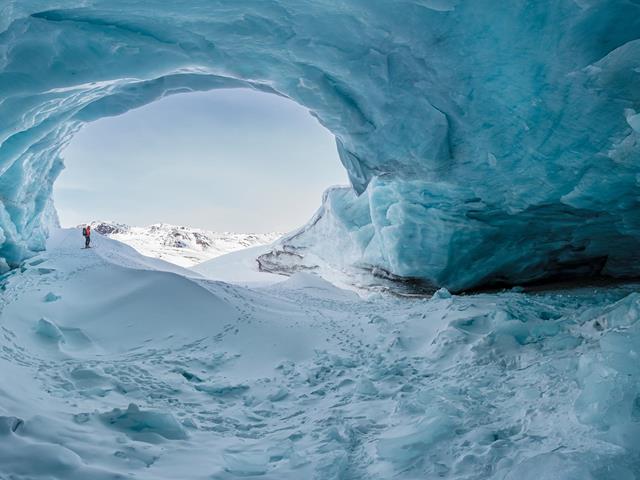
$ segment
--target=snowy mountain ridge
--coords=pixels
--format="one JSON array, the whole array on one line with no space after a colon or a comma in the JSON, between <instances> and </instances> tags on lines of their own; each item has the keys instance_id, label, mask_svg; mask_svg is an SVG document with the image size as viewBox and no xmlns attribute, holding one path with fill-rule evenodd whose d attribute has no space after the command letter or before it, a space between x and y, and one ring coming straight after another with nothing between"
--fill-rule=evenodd
<instances>
[{"instance_id":1,"label":"snowy mountain ridge","mask_svg":"<svg viewBox=\"0 0 640 480\"><path fill-rule=\"evenodd\" d=\"M93 231L131 246L140 253L146 256L157 258L185 267L190 267L219 256L247 248L271 244L283 234L277 232L263 233L251 233L217 232L197 228L161 223L153 224L145 227L131 226L126 224L110 221L94 221L90 224Z\"/></svg>"}]
</instances>

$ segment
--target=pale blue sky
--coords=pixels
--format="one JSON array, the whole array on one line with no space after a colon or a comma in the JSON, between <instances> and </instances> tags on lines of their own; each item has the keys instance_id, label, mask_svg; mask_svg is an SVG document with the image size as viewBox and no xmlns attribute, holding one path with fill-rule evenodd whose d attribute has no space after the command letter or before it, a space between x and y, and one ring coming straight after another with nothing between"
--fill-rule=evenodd
<instances>
[{"instance_id":1,"label":"pale blue sky","mask_svg":"<svg viewBox=\"0 0 640 480\"><path fill-rule=\"evenodd\" d=\"M91 220L113 220L135 225L163 222L206 228L210 230L248 232L289 231L305 223L320 205L322 192L330 185L347 184L347 176L338 159L334 139L305 109L289 100L273 95L245 89L230 89L207 92L176 95L117 117L106 118L88 125L78 133L63 155L67 167L54 186L54 198L63 226L71 226Z\"/></svg>"}]
</instances>

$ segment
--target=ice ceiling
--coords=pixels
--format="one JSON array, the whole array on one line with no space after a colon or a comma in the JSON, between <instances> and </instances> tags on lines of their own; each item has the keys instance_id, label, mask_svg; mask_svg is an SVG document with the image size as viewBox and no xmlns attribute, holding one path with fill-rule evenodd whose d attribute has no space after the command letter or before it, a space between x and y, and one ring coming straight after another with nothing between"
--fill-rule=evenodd
<instances>
[{"instance_id":1,"label":"ice ceiling","mask_svg":"<svg viewBox=\"0 0 640 480\"><path fill-rule=\"evenodd\" d=\"M519 283L561 275L604 274L618 276L640 275L640 169L640 0L395 0L173 0L5 0L0 3L0 253L6 270L43 247L46 230L55 214L50 198L52 183L62 167L59 153L82 124L121 113L173 93L243 86L284 95L308 108L336 137L339 153L354 188L329 190L319 218L289 242L294 250L311 252L335 264L370 268L459 290L493 282Z\"/></svg>"}]
</instances>

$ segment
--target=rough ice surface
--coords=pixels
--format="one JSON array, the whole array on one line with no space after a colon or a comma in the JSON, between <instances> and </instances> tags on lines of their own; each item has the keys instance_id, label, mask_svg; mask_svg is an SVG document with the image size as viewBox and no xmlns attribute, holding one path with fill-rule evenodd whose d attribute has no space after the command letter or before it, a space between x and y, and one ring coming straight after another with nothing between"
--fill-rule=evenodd
<instances>
[{"instance_id":1,"label":"rough ice surface","mask_svg":"<svg viewBox=\"0 0 640 480\"><path fill-rule=\"evenodd\" d=\"M347 255L318 245L334 242L311 227L288 245L299 257L316 256L340 269L348 265L458 290L495 282L520 283L556 276L600 274L630 276L640 273L638 179L640 132L640 6L636 0L516 0L499 4L492 0L321 0L187 0L181 2L105 0L3 0L0 5L0 267L5 270L44 248L46 229L55 219L51 201L51 185L62 166L59 153L82 124L110 115L116 115L169 94L207 89L247 87L283 95L307 107L336 137L338 151L352 181L352 192L331 191L323 208L335 233L340 230Z\"/></svg>"},{"instance_id":2,"label":"rough ice surface","mask_svg":"<svg viewBox=\"0 0 640 480\"><path fill-rule=\"evenodd\" d=\"M247 478L290 480L405 480L442 478L460 480L640 480L640 297L638 284L604 288L585 287L561 291L506 291L498 294L452 295L443 290L429 299L375 294L364 300L304 271L264 287L250 289L204 278L189 270L141 255L130 247L96 234L90 250L78 250L83 240L77 231L53 231L47 251L3 277L0 308L0 479L5 480L177 480L237 480ZM235 257L235 275L243 274L241 252L209 261L209 273L217 261L227 268ZM57 302L43 301L46 292L56 292Z\"/></svg>"}]
</instances>

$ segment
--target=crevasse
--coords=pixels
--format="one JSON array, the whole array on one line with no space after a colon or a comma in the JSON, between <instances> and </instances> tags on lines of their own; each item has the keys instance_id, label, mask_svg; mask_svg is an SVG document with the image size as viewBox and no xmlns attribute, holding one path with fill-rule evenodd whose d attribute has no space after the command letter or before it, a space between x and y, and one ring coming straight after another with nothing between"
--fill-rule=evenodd
<instances>
[{"instance_id":1,"label":"crevasse","mask_svg":"<svg viewBox=\"0 0 640 480\"><path fill-rule=\"evenodd\" d=\"M640 153L640 4L635 0L519 0L498 4L492 0L350 0L160 1L86 0L80 5L72 0L5 0L0 3L0 212L2 270L13 267L43 247L48 225L56 220L50 189L63 165L59 154L81 125L105 116L116 115L174 93L219 88L253 88L288 97L308 108L335 136L340 157L351 178L352 190L330 189L316 222L282 244L303 259L312 255L338 267L355 266L458 290L496 282L518 283L560 276L603 274L622 277L640 274L640 226L638 172Z\"/></svg>"}]
</instances>

